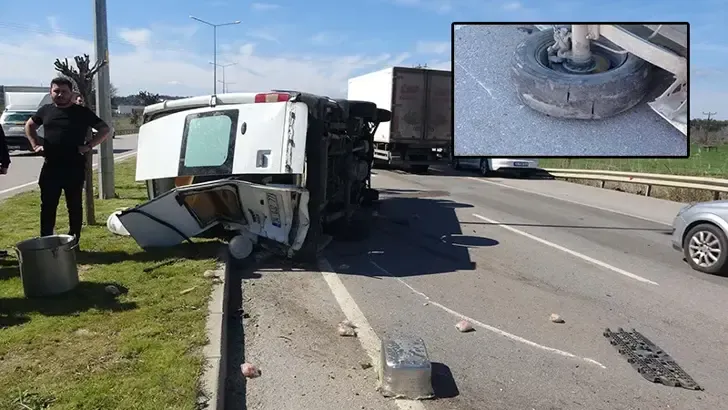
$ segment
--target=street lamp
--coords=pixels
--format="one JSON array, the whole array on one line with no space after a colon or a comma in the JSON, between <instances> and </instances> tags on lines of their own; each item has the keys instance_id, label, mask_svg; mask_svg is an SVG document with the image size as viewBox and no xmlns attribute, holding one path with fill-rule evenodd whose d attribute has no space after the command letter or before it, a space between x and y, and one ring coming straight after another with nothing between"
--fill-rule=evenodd
<instances>
[{"instance_id":1,"label":"street lamp","mask_svg":"<svg viewBox=\"0 0 728 410\"><path fill-rule=\"evenodd\" d=\"M213 91L213 95L216 95L217 77L217 28L222 26L235 25L242 23L237 19L236 21L218 24L214 24L204 20L198 18L194 16L188 16L194 20L212 27L213 29L213 34L214 56L214 63L212 63L216 66L214 69L214 75L213 82L214 80Z\"/></svg>"},{"instance_id":2,"label":"street lamp","mask_svg":"<svg viewBox=\"0 0 728 410\"><path fill-rule=\"evenodd\" d=\"M226 91L226 84L225 68L228 67L233 66L238 64L236 63L221 64L217 64L214 62L210 62L210 64L215 66L215 71L218 67L223 69L222 70L222 75L223 93L227 92Z\"/></svg>"}]
</instances>

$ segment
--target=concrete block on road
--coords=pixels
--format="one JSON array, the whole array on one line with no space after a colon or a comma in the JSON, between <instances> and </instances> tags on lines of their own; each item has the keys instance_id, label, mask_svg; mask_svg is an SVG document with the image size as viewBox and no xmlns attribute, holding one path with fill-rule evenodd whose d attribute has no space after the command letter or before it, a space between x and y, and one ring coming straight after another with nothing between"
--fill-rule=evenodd
<instances>
[{"instance_id":1,"label":"concrete block on road","mask_svg":"<svg viewBox=\"0 0 728 410\"><path fill-rule=\"evenodd\" d=\"M383 339L381 347L381 358L379 362L379 390L384 396L402 399L411 399L416 400L434 398L434 391L432 385L432 368L424 341L420 338L414 337L399 337L395 338Z\"/></svg>"}]
</instances>

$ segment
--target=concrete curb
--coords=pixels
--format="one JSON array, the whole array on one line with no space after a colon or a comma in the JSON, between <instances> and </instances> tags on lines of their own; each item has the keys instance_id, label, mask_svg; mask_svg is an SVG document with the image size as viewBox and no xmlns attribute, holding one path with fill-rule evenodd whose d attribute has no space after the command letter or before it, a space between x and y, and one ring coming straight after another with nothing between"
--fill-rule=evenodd
<instances>
[{"instance_id":1,"label":"concrete curb","mask_svg":"<svg viewBox=\"0 0 728 410\"><path fill-rule=\"evenodd\" d=\"M205 365L201 379L201 386L206 395L207 409L214 410L224 410L224 406L227 371L227 321L229 313L226 308L228 303L229 287L229 263L221 262L215 271L219 278L213 285L211 297L208 304L208 315L206 323L206 331L208 339L208 343L203 350Z\"/></svg>"}]
</instances>

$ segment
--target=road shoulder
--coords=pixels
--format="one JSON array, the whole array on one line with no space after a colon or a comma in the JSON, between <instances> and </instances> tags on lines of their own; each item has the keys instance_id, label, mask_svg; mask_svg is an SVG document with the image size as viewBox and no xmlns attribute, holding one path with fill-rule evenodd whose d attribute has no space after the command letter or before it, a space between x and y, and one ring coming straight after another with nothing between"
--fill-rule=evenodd
<instances>
[{"instance_id":1,"label":"road shoulder","mask_svg":"<svg viewBox=\"0 0 728 410\"><path fill-rule=\"evenodd\" d=\"M365 368L370 360L355 337L342 337L337 334L337 324L345 318L320 272L267 265L258 270L251 278L242 280L245 339L245 360L258 366L262 373L261 377L247 381L246 400L248 409L345 409L395 409L395 403L382 397L375 389L377 376L372 368Z\"/></svg>"}]
</instances>

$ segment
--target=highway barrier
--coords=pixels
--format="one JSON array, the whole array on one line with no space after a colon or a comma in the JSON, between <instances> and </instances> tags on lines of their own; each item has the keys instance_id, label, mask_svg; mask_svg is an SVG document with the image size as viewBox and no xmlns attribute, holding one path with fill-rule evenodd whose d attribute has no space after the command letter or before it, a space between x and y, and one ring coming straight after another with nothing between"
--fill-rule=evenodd
<instances>
[{"instance_id":1,"label":"highway barrier","mask_svg":"<svg viewBox=\"0 0 728 410\"><path fill-rule=\"evenodd\" d=\"M728 180L716 178L662 174L626 172L622 171L612 171L585 169L543 169L555 178L579 179L600 181L602 189L607 181L612 182L626 183L642 185L646 186L645 196L650 196L651 192L653 186L659 186L703 190L713 192L714 199L717 200L721 192L728 192Z\"/></svg>"}]
</instances>

